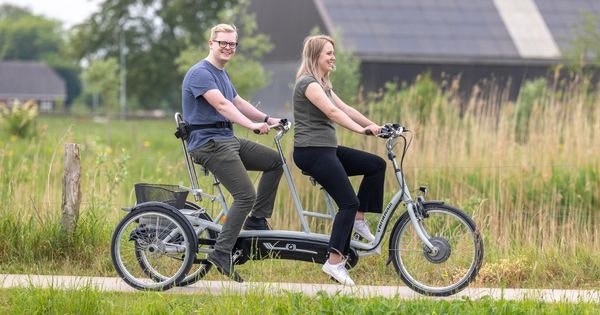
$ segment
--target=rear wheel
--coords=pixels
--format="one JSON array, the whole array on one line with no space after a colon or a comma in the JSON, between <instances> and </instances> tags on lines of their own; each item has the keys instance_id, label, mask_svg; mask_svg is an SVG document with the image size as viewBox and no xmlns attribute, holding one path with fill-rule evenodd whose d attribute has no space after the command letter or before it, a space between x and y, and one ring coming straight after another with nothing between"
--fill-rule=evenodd
<instances>
[{"instance_id":1,"label":"rear wheel","mask_svg":"<svg viewBox=\"0 0 600 315\"><path fill-rule=\"evenodd\" d=\"M169 209L154 205L135 210L128 214L118 225L112 237L111 244L111 258L117 272L124 281L136 289L145 290L167 290L183 279L190 269L194 261L195 251L193 247L195 234L189 227L182 217L174 213Z\"/></svg>"},{"instance_id":2,"label":"rear wheel","mask_svg":"<svg viewBox=\"0 0 600 315\"><path fill-rule=\"evenodd\" d=\"M198 251L188 274L181 280L175 283L176 286L186 286L194 283L202 279L208 272L213 265L206 260L206 256L212 249L218 233L214 231L206 229L201 230L198 228L198 224L194 224L195 218L211 221L212 220L209 214L201 210L202 208L194 203L186 201L185 208L178 210L183 213L192 224L196 230L194 233L198 238ZM143 258L143 251L139 251L135 253L143 259L139 260L141 267L146 271L148 276L158 282L166 280L165 276L155 271L152 267L148 265L146 259Z\"/></svg>"},{"instance_id":3,"label":"rear wheel","mask_svg":"<svg viewBox=\"0 0 600 315\"><path fill-rule=\"evenodd\" d=\"M429 241L436 247L436 251L431 251L419 238L408 214L404 213L393 228L390 241L390 256L396 270L402 279L410 288L424 295L439 296L446 296L454 294L465 288L476 276L481 266L483 258L483 244L479 232L470 217L460 210L440 203L425 203L423 207L424 219L420 222L428 236Z\"/></svg>"}]
</instances>

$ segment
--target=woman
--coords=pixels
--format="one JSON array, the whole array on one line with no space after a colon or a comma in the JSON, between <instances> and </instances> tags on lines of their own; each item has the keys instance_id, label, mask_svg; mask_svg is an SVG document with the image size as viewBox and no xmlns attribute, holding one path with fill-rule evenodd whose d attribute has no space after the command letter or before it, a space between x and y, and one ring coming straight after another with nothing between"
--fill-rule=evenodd
<instances>
[{"instance_id":1,"label":"woman","mask_svg":"<svg viewBox=\"0 0 600 315\"><path fill-rule=\"evenodd\" d=\"M346 271L344 256L348 254L353 227L357 233L370 242L374 239L364 218L366 212L382 212L383 190L386 162L378 156L348 147L338 146L334 123L362 135L379 133L382 128L342 101L333 91L329 76L335 68L334 41L327 35L318 35L305 38L301 64L297 73L293 99L294 109L294 161L300 169L310 174L334 199L339 209L334 219L329 245L329 258L321 269L341 284L352 286L355 284ZM347 176L365 175L356 194Z\"/></svg>"}]
</instances>

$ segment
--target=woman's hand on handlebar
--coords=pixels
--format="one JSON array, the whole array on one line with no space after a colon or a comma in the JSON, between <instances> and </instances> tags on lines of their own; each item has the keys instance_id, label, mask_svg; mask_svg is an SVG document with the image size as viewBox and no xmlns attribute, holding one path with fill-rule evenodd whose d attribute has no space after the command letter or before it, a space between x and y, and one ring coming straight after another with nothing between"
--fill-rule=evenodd
<instances>
[{"instance_id":1,"label":"woman's hand on handlebar","mask_svg":"<svg viewBox=\"0 0 600 315\"><path fill-rule=\"evenodd\" d=\"M382 126L379 126L375 124L370 124L372 125L369 125L364 128L364 134L369 135L374 135L374 136L380 133L382 128Z\"/></svg>"}]
</instances>

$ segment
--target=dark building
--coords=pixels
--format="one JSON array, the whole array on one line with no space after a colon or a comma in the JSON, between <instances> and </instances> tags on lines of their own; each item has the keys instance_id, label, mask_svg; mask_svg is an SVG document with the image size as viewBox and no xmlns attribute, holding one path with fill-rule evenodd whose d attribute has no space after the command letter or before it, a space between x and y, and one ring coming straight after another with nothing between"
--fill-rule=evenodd
<instances>
[{"instance_id":1,"label":"dark building","mask_svg":"<svg viewBox=\"0 0 600 315\"><path fill-rule=\"evenodd\" d=\"M16 99L22 102L31 100L37 103L40 111L49 112L55 110L59 105L64 104L66 96L66 88L64 80L52 69L45 64L40 62L20 61L4 61L0 63L0 102L3 102L10 106Z\"/></svg>"},{"instance_id":2,"label":"dark building","mask_svg":"<svg viewBox=\"0 0 600 315\"><path fill-rule=\"evenodd\" d=\"M501 98L515 99L524 80L546 76L551 67L562 62L565 53L569 51L575 28L580 24L584 13L600 16L600 1L594 0L333 0L251 0L250 10L256 14L259 32L269 35L276 48L263 59L264 68L273 73L273 82L254 97L271 110L290 115L292 87L304 39L315 26L327 34L339 33L343 47L352 50L361 61L361 84L366 92L379 90L388 81L412 83L418 75L428 72L437 81L460 78L460 93L467 98L476 84L482 89L490 88Z\"/></svg>"}]
</instances>

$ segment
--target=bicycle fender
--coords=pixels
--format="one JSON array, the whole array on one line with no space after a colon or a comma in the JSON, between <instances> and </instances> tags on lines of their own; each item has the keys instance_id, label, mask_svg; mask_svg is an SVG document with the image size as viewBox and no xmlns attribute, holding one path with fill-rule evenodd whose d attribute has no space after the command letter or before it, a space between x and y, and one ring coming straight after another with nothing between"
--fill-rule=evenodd
<instances>
[{"instance_id":1,"label":"bicycle fender","mask_svg":"<svg viewBox=\"0 0 600 315\"><path fill-rule=\"evenodd\" d=\"M408 212L404 212L396 221L394 225L391 230L390 236L390 240L388 249L388 258L386 261L385 265L389 265L392 261L392 257L389 254L393 249L390 247L392 246L391 237L394 233L400 223L403 219L404 217L408 217L409 216ZM438 200L426 200L428 201L423 201L422 204L424 207L428 205L440 205L444 204L444 201Z\"/></svg>"},{"instance_id":2,"label":"bicycle fender","mask_svg":"<svg viewBox=\"0 0 600 315\"><path fill-rule=\"evenodd\" d=\"M137 204L131 209L131 212L138 211L143 211L149 207L157 207L169 210L176 216L182 219L190 230L190 231L195 232L194 228L187 218L176 208L168 204L162 202L156 201L150 201ZM198 237L192 237L191 244L193 246L194 252L198 252Z\"/></svg>"},{"instance_id":3,"label":"bicycle fender","mask_svg":"<svg viewBox=\"0 0 600 315\"><path fill-rule=\"evenodd\" d=\"M422 203L423 205L434 204L438 205L446 203L444 201L438 200L426 200L428 201L423 201Z\"/></svg>"}]
</instances>

